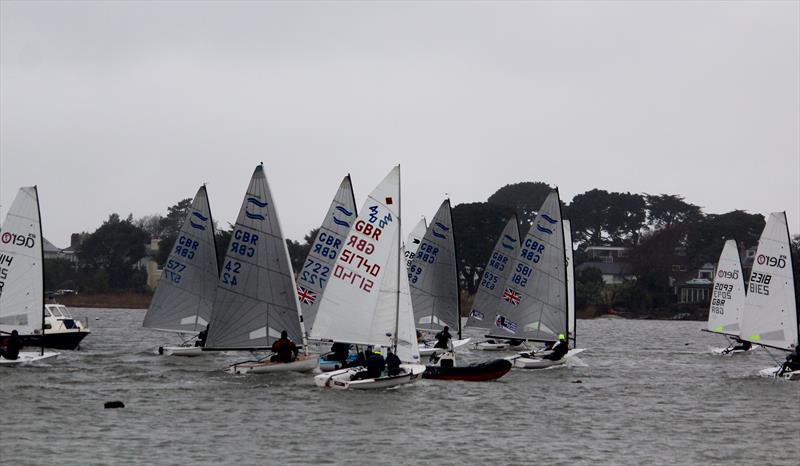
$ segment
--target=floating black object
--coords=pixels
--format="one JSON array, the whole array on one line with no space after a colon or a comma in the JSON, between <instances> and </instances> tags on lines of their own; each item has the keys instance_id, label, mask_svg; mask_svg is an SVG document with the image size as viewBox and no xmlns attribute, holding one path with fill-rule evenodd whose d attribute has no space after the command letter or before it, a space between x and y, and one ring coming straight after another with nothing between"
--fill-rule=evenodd
<instances>
[{"instance_id":1,"label":"floating black object","mask_svg":"<svg viewBox=\"0 0 800 466\"><path fill-rule=\"evenodd\" d=\"M571 383L582 384L582 380L576 380Z\"/></svg>"},{"instance_id":2,"label":"floating black object","mask_svg":"<svg viewBox=\"0 0 800 466\"><path fill-rule=\"evenodd\" d=\"M109 401L104 404L104 408L107 409L120 408L124 408L125 406L123 402L119 401Z\"/></svg>"}]
</instances>

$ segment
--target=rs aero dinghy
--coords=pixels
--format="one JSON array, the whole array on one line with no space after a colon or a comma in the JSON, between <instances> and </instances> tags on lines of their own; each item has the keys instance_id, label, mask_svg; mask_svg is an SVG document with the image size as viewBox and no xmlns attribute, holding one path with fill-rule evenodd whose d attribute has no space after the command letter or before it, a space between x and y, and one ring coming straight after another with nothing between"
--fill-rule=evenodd
<instances>
[{"instance_id":1,"label":"rs aero dinghy","mask_svg":"<svg viewBox=\"0 0 800 466\"><path fill-rule=\"evenodd\" d=\"M326 388L359 390L387 388L414 382L420 379L426 368L420 363L411 299L400 240L401 225L400 206L400 167L396 166L367 198L348 234L334 265L331 278L324 292L311 333L311 339L333 341L366 346L390 348L402 362L397 370L387 374L370 370L363 366L341 369L315 376L315 385Z\"/></svg>"}]
</instances>

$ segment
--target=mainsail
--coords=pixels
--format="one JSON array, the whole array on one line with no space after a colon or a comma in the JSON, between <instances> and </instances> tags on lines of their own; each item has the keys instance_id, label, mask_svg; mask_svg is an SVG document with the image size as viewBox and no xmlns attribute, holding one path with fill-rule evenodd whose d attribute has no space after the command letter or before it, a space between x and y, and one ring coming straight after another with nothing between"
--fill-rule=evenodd
<instances>
[{"instance_id":1,"label":"mainsail","mask_svg":"<svg viewBox=\"0 0 800 466\"><path fill-rule=\"evenodd\" d=\"M742 269L739 255L735 240L727 240L720 256L715 275L710 306L707 330L711 332L734 336L739 336L744 302L746 298L745 293Z\"/></svg>"},{"instance_id":2,"label":"mainsail","mask_svg":"<svg viewBox=\"0 0 800 466\"><path fill-rule=\"evenodd\" d=\"M456 255L450 201L444 200L428 227L408 268L408 281L410 285L416 327L427 332L436 332L447 326L455 330L460 328Z\"/></svg>"},{"instance_id":3,"label":"mainsail","mask_svg":"<svg viewBox=\"0 0 800 466\"><path fill-rule=\"evenodd\" d=\"M417 224L408 236L407 241L404 247L404 252L403 256L406 262L406 268L410 267L412 259L413 259L427 229L427 224L424 216Z\"/></svg>"},{"instance_id":4,"label":"mainsail","mask_svg":"<svg viewBox=\"0 0 800 466\"><path fill-rule=\"evenodd\" d=\"M491 255L484 269L466 326L488 329L493 329L495 312L503 296L503 285L510 274L512 261L518 254L520 242L520 236L517 216L515 215L510 218L496 243Z\"/></svg>"},{"instance_id":5,"label":"mainsail","mask_svg":"<svg viewBox=\"0 0 800 466\"><path fill-rule=\"evenodd\" d=\"M319 230L313 244L297 277L297 292L299 301L303 310L306 332L310 332L313 326L323 293L329 280L333 266L346 237L356 218L357 214L350 176L348 175L342 181Z\"/></svg>"},{"instance_id":6,"label":"mainsail","mask_svg":"<svg viewBox=\"0 0 800 466\"><path fill-rule=\"evenodd\" d=\"M202 186L197 192L171 251L163 268L163 272L143 322L143 327L161 330L185 333L197 333L205 328L209 321L219 276L214 227L207 195L206 187Z\"/></svg>"},{"instance_id":7,"label":"mainsail","mask_svg":"<svg viewBox=\"0 0 800 466\"><path fill-rule=\"evenodd\" d=\"M504 284L499 285L502 290L502 298L496 307L497 311L492 317L494 326L489 336L503 338L513 338L543 341L555 341L560 333L568 333L567 302L564 238L560 203L557 189L548 195L538 213L528 233L521 244L519 253L509 264L511 271Z\"/></svg>"},{"instance_id":8,"label":"mainsail","mask_svg":"<svg viewBox=\"0 0 800 466\"><path fill-rule=\"evenodd\" d=\"M281 331L286 330L290 338L296 341L303 340L302 327L295 282L290 263L287 246L282 234L275 206L262 165L258 165L254 171L235 225L220 273L206 345L206 349L244 349L267 348L280 337Z\"/></svg>"},{"instance_id":9,"label":"mainsail","mask_svg":"<svg viewBox=\"0 0 800 466\"><path fill-rule=\"evenodd\" d=\"M17 330L20 335L38 334L43 327L44 298L43 293L43 258L41 224L37 187L21 187L7 214L0 233L0 331L7 332Z\"/></svg>"},{"instance_id":10,"label":"mainsail","mask_svg":"<svg viewBox=\"0 0 800 466\"><path fill-rule=\"evenodd\" d=\"M761 345L787 350L796 349L798 342L798 309L796 303L792 260L789 236L785 212L771 213L759 240L754 264L750 275L744 307L740 333L742 338Z\"/></svg>"},{"instance_id":11,"label":"mainsail","mask_svg":"<svg viewBox=\"0 0 800 466\"><path fill-rule=\"evenodd\" d=\"M357 218L337 259L321 302L310 338L359 344L381 346L392 346L398 342L398 350L406 332L413 332L413 329L404 329L412 322L401 315L402 301L405 295L400 274L400 173L398 165L384 179L367 198Z\"/></svg>"},{"instance_id":12,"label":"mainsail","mask_svg":"<svg viewBox=\"0 0 800 466\"><path fill-rule=\"evenodd\" d=\"M568 294L567 298L568 314L568 330L569 334L568 338L572 340L574 345L576 344L576 323L575 300L575 283L574 272L573 247L571 229L571 224L570 220L564 219L563 224L566 264L566 275Z\"/></svg>"}]
</instances>

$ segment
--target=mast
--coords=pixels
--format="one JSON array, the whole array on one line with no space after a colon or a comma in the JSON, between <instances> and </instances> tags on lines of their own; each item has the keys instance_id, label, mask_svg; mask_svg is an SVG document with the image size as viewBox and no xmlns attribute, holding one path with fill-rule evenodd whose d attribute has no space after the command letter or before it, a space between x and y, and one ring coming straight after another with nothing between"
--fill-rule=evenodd
<instances>
[{"instance_id":1,"label":"mast","mask_svg":"<svg viewBox=\"0 0 800 466\"><path fill-rule=\"evenodd\" d=\"M564 282L565 304L565 317L567 340L567 344L569 339L569 323L570 319L569 314L569 288L566 259L566 235L564 234L563 221L564 223L563 212L560 198L559 187L555 188L558 202L559 216L561 221L562 239L562 246L563 254L562 261L565 265L563 274Z\"/></svg>"},{"instance_id":2,"label":"mast","mask_svg":"<svg viewBox=\"0 0 800 466\"><path fill-rule=\"evenodd\" d=\"M393 353L396 353L397 349L399 326L400 296L401 264L401 262L404 262L404 257L400 256L402 242L401 241L402 232L401 217L401 175L398 163L398 209L397 220L398 224L397 241L398 260L396 265L397 269L397 284L395 322L395 326L393 334L392 349ZM405 274L405 279L408 279L407 274Z\"/></svg>"},{"instance_id":3,"label":"mast","mask_svg":"<svg viewBox=\"0 0 800 466\"><path fill-rule=\"evenodd\" d=\"M797 280L793 264L792 245L792 241L788 226L788 221L785 210L783 213L786 226L786 233L788 241L788 264L792 274L792 281L793 287ZM800 306L797 305L798 301L797 290L795 290L795 298L796 320L797 326L794 330L798 332L794 335L798 341L795 342L795 351L800 347Z\"/></svg>"},{"instance_id":4,"label":"mast","mask_svg":"<svg viewBox=\"0 0 800 466\"><path fill-rule=\"evenodd\" d=\"M40 355L44 355L45 320L44 290L44 266L43 262L44 258L42 226L38 189L37 185L33 186L36 199L37 213L39 220L39 231L40 253L39 260L43 263L41 264L42 276L42 291L41 289L42 297L41 322L41 341Z\"/></svg>"},{"instance_id":5,"label":"mast","mask_svg":"<svg viewBox=\"0 0 800 466\"><path fill-rule=\"evenodd\" d=\"M454 224L450 199L448 198L447 200L451 223L452 230L453 248L455 262L454 273L455 271L456 295L457 323L458 327L458 340L462 339L461 309L460 303L459 270L459 264L456 239L456 230L453 224Z\"/></svg>"}]
</instances>

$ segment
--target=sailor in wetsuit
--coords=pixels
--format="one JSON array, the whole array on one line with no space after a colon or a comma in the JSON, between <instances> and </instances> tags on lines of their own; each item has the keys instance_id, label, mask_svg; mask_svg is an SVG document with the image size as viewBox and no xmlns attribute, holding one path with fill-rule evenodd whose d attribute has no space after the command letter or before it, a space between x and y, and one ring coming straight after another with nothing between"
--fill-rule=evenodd
<instances>
[{"instance_id":1,"label":"sailor in wetsuit","mask_svg":"<svg viewBox=\"0 0 800 466\"><path fill-rule=\"evenodd\" d=\"M393 352L390 349L386 358L386 363L388 375L391 376L399 374L404 371L400 368L401 361L397 355Z\"/></svg>"},{"instance_id":2,"label":"sailor in wetsuit","mask_svg":"<svg viewBox=\"0 0 800 466\"><path fill-rule=\"evenodd\" d=\"M541 359L556 361L560 360L569 352L569 347L564 334L559 334L558 338L558 342L552 347L552 352Z\"/></svg>"},{"instance_id":3,"label":"sailor in wetsuit","mask_svg":"<svg viewBox=\"0 0 800 466\"><path fill-rule=\"evenodd\" d=\"M781 366L780 370L778 371L777 376L781 376L788 371L792 372L796 371L800 371L800 355L796 347L786 358L785 362Z\"/></svg>"},{"instance_id":4,"label":"sailor in wetsuit","mask_svg":"<svg viewBox=\"0 0 800 466\"><path fill-rule=\"evenodd\" d=\"M8 360L14 360L18 359L20 349L23 347L22 343L18 335L18 331L16 329L12 331L10 337L6 339L5 349L0 348L0 356Z\"/></svg>"},{"instance_id":5,"label":"sailor in wetsuit","mask_svg":"<svg viewBox=\"0 0 800 466\"><path fill-rule=\"evenodd\" d=\"M725 349L722 354L726 354L731 353L738 350L747 351L751 349L752 343L748 341L742 339L736 336L733 345L735 345Z\"/></svg>"},{"instance_id":6,"label":"sailor in wetsuit","mask_svg":"<svg viewBox=\"0 0 800 466\"><path fill-rule=\"evenodd\" d=\"M449 332L449 326L445 326L444 329L435 335L437 342L434 346L434 348L449 349L449 343L452 338Z\"/></svg>"},{"instance_id":7,"label":"sailor in wetsuit","mask_svg":"<svg viewBox=\"0 0 800 466\"><path fill-rule=\"evenodd\" d=\"M288 334L286 330L283 330L280 339L274 342L271 349L274 354L271 356L270 360L274 362L282 362L286 363L291 362L297 357L299 351L295 343L288 339Z\"/></svg>"}]
</instances>

